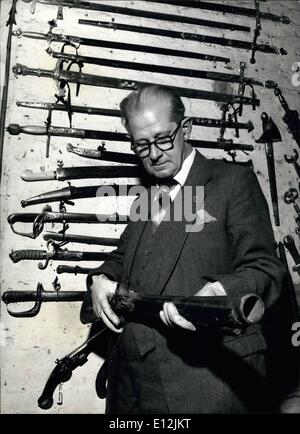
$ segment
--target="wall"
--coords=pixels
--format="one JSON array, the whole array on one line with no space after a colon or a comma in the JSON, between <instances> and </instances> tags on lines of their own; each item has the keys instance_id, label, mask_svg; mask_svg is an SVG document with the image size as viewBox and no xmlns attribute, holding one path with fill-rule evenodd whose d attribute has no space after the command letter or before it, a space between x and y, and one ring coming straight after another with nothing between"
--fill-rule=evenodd
<instances>
[{"instance_id":1,"label":"wall","mask_svg":"<svg viewBox=\"0 0 300 434\"><path fill-rule=\"evenodd\" d=\"M80 46L79 52L84 55L103 57L205 70L238 73L240 60L247 62L246 75L262 81L273 80L279 84L291 108L299 109L299 85L292 85L293 65L300 60L299 39L300 6L298 1L269 1L261 5L262 10L290 17L292 23L285 25L263 20L260 41L287 50L287 55L257 53L255 65L249 64L250 52L233 48L207 44L78 25L78 18L111 20L112 14L64 8L64 20L58 22L59 28L66 34L174 48L231 57L230 65L181 58ZM36 403L57 358L61 358L83 342L88 337L89 327L81 324L79 320L80 303L44 304L36 318L13 318L7 314L2 302L1 333L1 388L3 413L44 413ZM5 134L1 196L1 290L34 290L40 281L46 290L51 290L56 274L57 263L53 261L45 271L39 270L35 261L13 264L8 255L12 249L46 249L42 236L34 240L13 234L6 220L10 213L21 212L20 201L40 193L67 186L66 182L54 181L27 183L19 177L26 168L37 172L55 169L57 160L63 160L65 166L95 165L100 162L80 158L66 151L66 143L78 144L80 140L65 138L52 138L49 159L45 158L45 137L25 135L13 136ZM274 144L281 225L276 228L272 219L276 241L282 241L286 234L292 234L299 248L299 239L295 233L294 209L283 202L283 193L291 187L297 188L297 178L293 167L285 162L283 154L291 154L297 147L282 120L284 113L273 91L256 86L255 91L262 104L253 112L251 107L245 107L241 121L251 120L255 127L254 132L241 131L239 139L234 139L233 130L227 130L225 137L240 143L254 144L256 150L249 155L237 152L237 161L244 161L251 158L260 183L272 212L264 146L254 143L262 134L261 112L265 111L271 116L282 134L282 142ZM94 354L90 354L88 363L74 372L71 380L63 385L63 406L57 405L57 390L54 397L54 406L46 413L104 413L104 401L97 398L94 386L95 376L103 360ZM53 96L57 89L54 80L34 77L15 77L11 73L6 123L43 125L46 119L46 111L20 108L16 107L16 100L54 102ZM237 93L238 85L191 78L122 70L85 64L82 72L203 89ZM38 68L53 69L56 61L46 53L47 41L13 37L11 65L19 63ZM109 1L105 3L126 5L142 9L160 11L248 25L254 28L255 19L169 5L149 4L145 1ZM35 14L31 13L29 4L19 0L17 7L17 28L44 33L48 31L47 21L56 17L57 7L37 4ZM118 104L128 91L82 86L77 99L72 84L73 104L118 109ZM127 212L130 202L126 198L114 200L94 198L76 201L75 207L67 206L69 212L113 212L116 208L120 212ZM73 127L124 132L120 119L74 114ZM248 40L252 39L252 34L199 27L178 23L160 22L161 28ZM210 101L184 99L188 114L217 118L221 116L219 105ZM69 232L102 236L119 236L125 226L95 225L72 225ZM62 290L84 290L85 276L59 275ZM1 53L5 52L6 31L5 27L11 0L1 0ZM147 26L159 25L154 20L116 15L114 20L125 23ZM219 131L213 128L194 127L193 138L215 140ZM67 114L59 112L53 112L53 125L68 126ZM129 151L128 144L107 143L107 150ZM202 150L207 157L230 158L222 151ZM80 146L95 149L100 144L92 140L81 140ZM100 250L97 246L74 245L69 250ZM97 180L72 181L73 186L96 185ZM27 212L40 212L42 205L29 207ZM61 230L58 224L46 227L50 230ZM292 271L293 282L299 283L299 276ZM243 6L253 7L253 1L244 1ZM2 53L1 66L3 74L5 58ZM78 264L84 266L97 266L91 262ZM293 263L287 252L290 270ZM58 210L58 204L52 204L53 210ZM225 2L233 5L241 2ZM104 180L108 184L115 180ZM60 43L54 47L60 50Z\"/></svg>"}]
</instances>

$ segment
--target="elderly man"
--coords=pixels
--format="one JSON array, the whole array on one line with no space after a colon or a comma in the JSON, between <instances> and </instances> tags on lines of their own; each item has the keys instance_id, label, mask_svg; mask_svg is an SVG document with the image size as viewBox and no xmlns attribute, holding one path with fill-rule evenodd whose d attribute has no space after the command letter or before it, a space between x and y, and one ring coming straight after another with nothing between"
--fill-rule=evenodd
<instances>
[{"instance_id":1,"label":"elderly man","mask_svg":"<svg viewBox=\"0 0 300 434\"><path fill-rule=\"evenodd\" d=\"M240 336L221 335L208 329L197 330L193 323L180 315L173 303L164 303L157 325L129 322L121 329L118 316L111 310L110 302L120 281L137 291L152 294L192 296L242 296L253 291L261 296L268 308L278 299L284 274L283 268L274 253L275 246L267 204L254 173L251 169L215 160L209 160L193 149L189 142L193 120L184 116L184 106L180 98L167 88L156 85L131 93L120 104L122 121L131 138L133 151L139 156L144 167L157 185L167 185L169 189L171 218L159 217L150 212L148 221L130 221L121 237L118 248L110 256L88 279L88 291L81 316L83 322L88 322L87 307L90 302L96 318L101 319L114 333L114 340L106 359L107 379L106 413L247 413L268 411L264 379L266 342L258 325L251 326ZM181 220L175 219L172 210L179 193L185 194L186 186L194 190L198 185L204 188L204 224L200 230L192 230L193 224L188 226L184 216Z\"/></svg>"}]
</instances>

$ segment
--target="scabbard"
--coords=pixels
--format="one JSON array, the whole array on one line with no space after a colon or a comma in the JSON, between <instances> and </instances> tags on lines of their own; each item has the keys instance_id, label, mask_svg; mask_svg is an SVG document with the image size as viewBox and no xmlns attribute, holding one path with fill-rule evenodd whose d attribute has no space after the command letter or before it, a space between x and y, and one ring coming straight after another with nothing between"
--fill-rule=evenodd
<instances>
[{"instance_id":1,"label":"scabbard","mask_svg":"<svg viewBox=\"0 0 300 434\"><path fill-rule=\"evenodd\" d=\"M102 140L130 142L128 134L103 131L92 130L80 130L72 128L56 127L50 127L48 130L53 135L77 137L85 138L88 131L89 138L97 138ZM197 148L222 149L227 151L232 150L253 151L253 146L246 144L236 144L230 141L224 143L202 140L195 140L193 139L188 141L192 146ZM10 124L7 128L10 134L17 135L21 133L40 135L47 135L47 131L46 127L30 125L28 126L21 126L17 124ZM51 180L56 178L55 172L47 172L47 176L49 176ZM45 174L43 178L45 180Z\"/></svg>"},{"instance_id":2,"label":"scabbard","mask_svg":"<svg viewBox=\"0 0 300 434\"><path fill-rule=\"evenodd\" d=\"M43 235L44 240L47 241L70 242L85 244L97 245L108 246L118 246L119 238L96 237L83 235L64 233L48 232Z\"/></svg>"},{"instance_id":3,"label":"scabbard","mask_svg":"<svg viewBox=\"0 0 300 434\"><path fill-rule=\"evenodd\" d=\"M107 109L95 107L84 106L72 105L69 107L63 104L58 104L46 102L24 101L17 101L16 104L18 107L22 107L35 109L39 109L55 111L70 111L74 113L78 113L96 115L103 116L116 117L120 117L120 111L112 109Z\"/></svg>"},{"instance_id":4,"label":"scabbard","mask_svg":"<svg viewBox=\"0 0 300 434\"><path fill-rule=\"evenodd\" d=\"M293 266L293 271L297 272L300 276L300 255L297 249L294 239L291 235L288 235L284 237L284 245L288 250L295 264L295 266Z\"/></svg>"},{"instance_id":5,"label":"scabbard","mask_svg":"<svg viewBox=\"0 0 300 434\"><path fill-rule=\"evenodd\" d=\"M231 58L184 50L179 50L168 48L127 43L80 37L72 35L62 35L50 32L46 34L37 32L25 31L19 29L12 33L19 38L23 37L32 39L45 40L49 42L55 42L97 47L113 49L139 52L157 54L167 56L171 56L183 58L196 59L217 62L229 63Z\"/></svg>"},{"instance_id":6,"label":"scabbard","mask_svg":"<svg viewBox=\"0 0 300 434\"><path fill-rule=\"evenodd\" d=\"M248 8L219 3L212 3L200 0L151 0L151 2L159 3L164 4L166 3L178 6L188 7L197 9L213 11L217 12L221 12L225 14L231 14L244 16L256 18L256 10ZM290 24L290 19L285 16L280 16L270 13L264 12L260 12L260 16L262 19L269 20L286 24Z\"/></svg>"},{"instance_id":7,"label":"scabbard","mask_svg":"<svg viewBox=\"0 0 300 434\"><path fill-rule=\"evenodd\" d=\"M70 274L75 274L73 275L82 274L87 274L96 269L82 267L76 266L74 267L66 265L59 265L56 270L57 274L65 274L63 273Z\"/></svg>"},{"instance_id":8,"label":"scabbard","mask_svg":"<svg viewBox=\"0 0 300 434\"><path fill-rule=\"evenodd\" d=\"M157 84L152 82L146 82L130 80L126 80L113 77L101 76L88 74L84 74L79 72L62 70L58 71L54 71L34 68L30 68L24 65L17 64L13 67L13 71L16 76L19 75L27 76L27 75L50 78L58 80L64 80L70 83L77 83L87 85L135 91L139 91L150 85ZM251 98L243 96L224 94L216 92L212 92L203 90L185 88L165 85L165 87L171 89L183 97L194 99L198 99L241 104L255 106L259 106L260 102L257 98Z\"/></svg>"},{"instance_id":9,"label":"scabbard","mask_svg":"<svg viewBox=\"0 0 300 434\"><path fill-rule=\"evenodd\" d=\"M99 21L83 19L79 19L78 24L90 25L98 27L102 27L114 30L121 30L134 32L142 34L147 34L178 39L210 44L225 46L241 49L250 50L252 49L252 42L226 38L195 33L190 33L171 30L167 30L156 27L137 26L120 23ZM267 53L279 54L278 48L265 44L258 44L255 50Z\"/></svg>"},{"instance_id":10,"label":"scabbard","mask_svg":"<svg viewBox=\"0 0 300 434\"><path fill-rule=\"evenodd\" d=\"M41 302L70 302L83 301L84 297L86 293L85 291L45 291L43 290L40 296ZM5 291L2 296L2 301L6 304L16 303L21 302L32 302L36 301L37 297L37 291Z\"/></svg>"},{"instance_id":11,"label":"scabbard","mask_svg":"<svg viewBox=\"0 0 300 434\"><path fill-rule=\"evenodd\" d=\"M82 157L93 159L100 160L130 164L140 165L142 159L133 154L129 154L118 152L114 152L108 151L102 147L98 147L97 149L89 149L77 147L69 143L67 145L67 151Z\"/></svg>"},{"instance_id":12,"label":"scabbard","mask_svg":"<svg viewBox=\"0 0 300 434\"><path fill-rule=\"evenodd\" d=\"M35 109L51 110L58 111L68 111L69 109L74 113L79 113L104 116L113 117L120 117L120 111L118 110L99 108L96 107L80 106L73 105L68 108L64 105L44 102L37 102L17 101L17 106ZM193 125L207 127L220 128L223 126L227 128L242 129L247 129L250 133L253 129L253 125L251 121L246 122L248 123L225 121L219 119L200 117L192 117ZM107 154L106 158L101 158L110 161L115 161L134 164L138 164L139 159L133 155L127 158L126 154L110 152L103 150L102 152ZM99 159L101 149L100 147L95 151L95 158ZM73 152L68 148L80 150L80 148L77 148L70 144L66 145L69 152ZM118 159L116 158L122 158L122 154L124 156L124 160ZM111 154L112 159L108 159ZM77 152L79 155L84 156ZM88 157L92 159L92 156Z\"/></svg>"},{"instance_id":13,"label":"scabbard","mask_svg":"<svg viewBox=\"0 0 300 434\"><path fill-rule=\"evenodd\" d=\"M269 182L270 184L270 191L273 210L274 219L275 223L276 226L280 226L280 221L278 205L278 199L277 186L275 169L274 152L273 147L273 143L269 143L265 144L265 149L267 162Z\"/></svg>"},{"instance_id":14,"label":"scabbard","mask_svg":"<svg viewBox=\"0 0 300 434\"><path fill-rule=\"evenodd\" d=\"M12 135L18 135L22 133L24 134L45 136L48 135L62 137L71 137L83 139L108 140L127 142L130 140L128 135L124 133L120 133L103 131L82 129L54 126L47 128L44 126L31 125L21 126L18 124L11 124L7 127L7 131Z\"/></svg>"},{"instance_id":15,"label":"scabbard","mask_svg":"<svg viewBox=\"0 0 300 434\"><path fill-rule=\"evenodd\" d=\"M97 4L88 2L80 2L49 0L38 0L39 2L54 5L72 7L77 7L105 12L120 14L137 17L153 19L163 21L177 22L182 23L191 24L196 26L200 26L237 31L250 32L250 27L236 24L203 19L185 16L181 14L179 15L169 14L158 12L142 10L124 7L103 4L102 2Z\"/></svg>"},{"instance_id":16,"label":"scabbard","mask_svg":"<svg viewBox=\"0 0 300 434\"><path fill-rule=\"evenodd\" d=\"M142 167L122 166L82 166L80 167L66 167L58 168L54 171L34 173L30 170L26 170L21 176L23 180L29 182L53 180L63 181L66 180L101 178L140 178L148 176ZM93 189L88 191L92 194ZM122 187L118 190L122 192ZM80 190L81 194L82 190Z\"/></svg>"},{"instance_id":17,"label":"scabbard","mask_svg":"<svg viewBox=\"0 0 300 434\"><path fill-rule=\"evenodd\" d=\"M242 77L240 75L208 71L180 68L160 65L131 62L119 60L76 55L73 54L56 52L52 51L51 54L53 58L67 60L73 62L81 62L89 64L99 65L108 67L150 72L170 75L179 76L183 76L192 78L196 78L235 83L242 83L263 86L263 83L252 78Z\"/></svg>"},{"instance_id":18,"label":"scabbard","mask_svg":"<svg viewBox=\"0 0 300 434\"><path fill-rule=\"evenodd\" d=\"M26 249L22 250L18 250L12 251L9 255L10 259L15 263L24 260L51 260L74 261L103 261L107 259L109 253L103 252L86 252L63 250L54 250L53 252L49 251L41 250L35 250Z\"/></svg>"},{"instance_id":19,"label":"scabbard","mask_svg":"<svg viewBox=\"0 0 300 434\"><path fill-rule=\"evenodd\" d=\"M31 205L46 203L50 203L58 201L64 201L64 202L77 199L88 198L94 198L112 195L115 196L126 196L130 195L131 188L134 185L129 185L125 184L127 185L121 186L114 185L108 186L105 185L105 190L99 185L94 186L78 187L69 186L61 189L52 191L45 193L40 194L25 200L21 200L21 206L24 208Z\"/></svg>"},{"instance_id":20,"label":"scabbard","mask_svg":"<svg viewBox=\"0 0 300 434\"><path fill-rule=\"evenodd\" d=\"M49 212L45 212L43 213L16 213L8 215L8 223L12 225L18 222L27 223L34 222L36 218L42 216L44 223L60 223L64 222L71 223L118 223L124 223L128 222L128 215L110 214L100 214L78 213L71 213Z\"/></svg>"}]
</instances>

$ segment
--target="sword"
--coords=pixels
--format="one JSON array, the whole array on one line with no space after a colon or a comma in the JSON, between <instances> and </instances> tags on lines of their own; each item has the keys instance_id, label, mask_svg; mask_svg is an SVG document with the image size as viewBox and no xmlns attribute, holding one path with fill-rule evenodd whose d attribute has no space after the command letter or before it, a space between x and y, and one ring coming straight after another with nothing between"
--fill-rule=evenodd
<instances>
[{"instance_id":1,"label":"sword","mask_svg":"<svg viewBox=\"0 0 300 434\"><path fill-rule=\"evenodd\" d=\"M252 50L252 42L244 41L233 39L227 39L223 37L210 36L194 33L190 33L151 27L136 26L120 23L99 21L83 19L79 19L77 23L81 24L102 27L114 30L129 31L142 34L148 34L177 39L201 42L202 43L214 44L224 46L248 50ZM280 51L278 48L265 44L258 44L256 50L266 53L280 54Z\"/></svg>"},{"instance_id":2,"label":"sword","mask_svg":"<svg viewBox=\"0 0 300 434\"><path fill-rule=\"evenodd\" d=\"M132 62L112 59L100 58L64 53L53 51L51 51L51 56L56 59L63 59L72 62L79 62L96 65L105 66L113 68L117 68L157 73L171 75L212 80L236 83L242 83L262 86L265 84L252 78L242 77L240 75L208 71L180 68L160 65L148 64L136 62Z\"/></svg>"},{"instance_id":3,"label":"sword","mask_svg":"<svg viewBox=\"0 0 300 434\"><path fill-rule=\"evenodd\" d=\"M264 111L261 116L263 124L263 133L261 137L255 143L265 143L265 150L267 161L269 181L270 183L270 190L273 209L273 213L276 226L280 226L280 222L278 206L278 200L277 187L275 167L274 154L273 143L282 141L280 132L270 116L268 116Z\"/></svg>"},{"instance_id":4,"label":"sword","mask_svg":"<svg viewBox=\"0 0 300 434\"><path fill-rule=\"evenodd\" d=\"M64 202L67 204L73 204L72 200L77 199L102 197L111 195L114 196L127 196L133 193L131 189L134 185L126 185L128 184L119 186L115 185L95 186L75 187L70 185L64 188L40 194L25 200L21 200L21 206L24 208L28 206L37 204L57 202L57 201Z\"/></svg>"},{"instance_id":5,"label":"sword","mask_svg":"<svg viewBox=\"0 0 300 434\"><path fill-rule=\"evenodd\" d=\"M84 106L73 106L73 105L68 108L64 104L59 104L44 102L17 101L16 103L18 107L23 107L35 109L51 110L64 111L69 111L76 113L114 117L120 117L120 111L118 110ZM251 121L244 123L240 122L226 121L225 122L221 119L210 118L202 117L196 117L192 116L193 125L205 127L219 128L223 126L226 128L241 129L246 129L249 133L254 129L253 124Z\"/></svg>"},{"instance_id":6,"label":"sword","mask_svg":"<svg viewBox=\"0 0 300 434\"><path fill-rule=\"evenodd\" d=\"M293 271L297 272L300 276L300 256L295 244L294 238L290 235L288 235L284 237L284 245L287 249L292 257L295 264L295 266L293 266Z\"/></svg>"},{"instance_id":7,"label":"sword","mask_svg":"<svg viewBox=\"0 0 300 434\"><path fill-rule=\"evenodd\" d=\"M107 224L127 224L129 220L129 215L121 215L116 213L112 214L100 214L78 213L52 212L51 207L47 205L41 213L18 213L10 214L7 219L13 232L20 235L34 239L43 231L44 225L46 223L85 223L94 224L98 223ZM33 231L29 233L20 232L15 229L14 225L19 222L24 223L33 223Z\"/></svg>"},{"instance_id":8,"label":"sword","mask_svg":"<svg viewBox=\"0 0 300 434\"><path fill-rule=\"evenodd\" d=\"M45 260L44 264L39 261L38 268L42 270L46 269L48 265L50 260L71 261L105 261L110 253L104 252L92 252L70 251L66 249L61 249L56 246L53 251L39 250L32 250L28 249L12 251L9 255L10 259L15 263L25 260Z\"/></svg>"},{"instance_id":9,"label":"sword","mask_svg":"<svg viewBox=\"0 0 300 434\"><path fill-rule=\"evenodd\" d=\"M141 160L140 158L133 154L129 154L118 152L111 152L106 150L104 146L104 141L101 147L100 145L97 149L89 149L77 147L68 142L67 147L67 151L82 157L94 159L99 160L112 161L122 163L136 164L140 164Z\"/></svg>"},{"instance_id":10,"label":"sword","mask_svg":"<svg viewBox=\"0 0 300 434\"><path fill-rule=\"evenodd\" d=\"M251 17L255 18L256 14L256 10L238 6L234 6L220 3L210 3L205 1L199 0L163 0L165 1L157 0L151 0L151 2L166 4L164 3L180 6L212 11L221 12L225 14L231 14L244 16ZM289 24L291 20L286 16L280 16L270 13L264 12L260 13L262 19Z\"/></svg>"},{"instance_id":11,"label":"sword","mask_svg":"<svg viewBox=\"0 0 300 434\"><path fill-rule=\"evenodd\" d=\"M61 243L67 243L71 242L83 244L87 244L107 246L117 246L120 239L116 238L96 237L83 235L51 232L48 232L43 235L43 239L46 241L57 241Z\"/></svg>"},{"instance_id":12,"label":"sword","mask_svg":"<svg viewBox=\"0 0 300 434\"><path fill-rule=\"evenodd\" d=\"M61 58L57 63L55 70L48 70L37 68L30 68L24 65L17 64L13 67L13 71L17 78L18 75L28 76L26 75L50 78L57 80L63 80L70 83L76 83L88 85L128 90L141 90L150 85L155 83L130 80L126 80L112 77L84 74L74 71L69 71L61 70L62 60ZM186 88L171 86L164 86L176 92L182 97L217 101L232 103L241 103L254 106L259 106L260 102L257 98L252 98L241 96L225 94L195 89Z\"/></svg>"},{"instance_id":13,"label":"sword","mask_svg":"<svg viewBox=\"0 0 300 434\"><path fill-rule=\"evenodd\" d=\"M47 128L43 126L35 126L29 125L25 126L21 126L17 124L10 124L7 128L8 132L13 135L17 135L21 133L36 135L46 135L50 134L53 136L62 136L80 138L85 138L101 140L110 140L124 142L129 142L130 138L128 134L122 133L93 130L88 130L55 126ZM234 144L231 140L222 142L223 143L203 140L189 140L189 142L193 147L200 148L219 149L223 149L227 151L232 150L253 151L253 146L245 144Z\"/></svg>"},{"instance_id":14,"label":"sword","mask_svg":"<svg viewBox=\"0 0 300 434\"><path fill-rule=\"evenodd\" d=\"M53 180L64 181L64 180L90 178L109 178L150 177L142 167L122 166L81 166L79 167L64 167L58 168L54 171L34 173L30 170L26 170L21 176L23 180L29 182ZM119 191L124 194L124 190L127 186L119 186ZM93 191L96 192L95 187L90 193Z\"/></svg>"},{"instance_id":15,"label":"sword","mask_svg":"<svg viewBox=\"0 0 300 434\"><path fill-rule=\"evenodd\" d=\"M59 265L56 270L57 274L65 274L63 273L70 274L76 274L74 275L81 274L87 274L97 269L95 268L88 268L76 266L75 267L64 265Z\"/></svg>"},{"instance_id":16,"label":"sword","mask_svg":"<svg viewBox=\"0 0 300 434\"><path fill-rule=\"evenodd\" d=\"M50 30L47 34L36 32L17 30L12 34L19 38L23 37L32 39L47 40L49 45L53 42L66 43L75 46L79 48L80 45L97 47L121 50L157 54L167 56L171 56L183 58L196 59L208 61L228 63L230 62L230 58L200 53L196 52L159 47L128 43L103 40L80 37L72 35L64 35L51 32L56 25L54 21L51 21Z\"/></svg>"},{"instance_id":17,"label":"sword","mask_svg":"<svg viewBox=\"0 0 300 434\"><path fill-rule=\"evenodd\" d=\"M38 283L36 291L7 291L3 293L2 297L2 301L7 305L12 303L27 302L34 301L35 303L34 307L28 311L22 312L14 312L6 308L9 314L14 317L32 317L36 316L39 312L41 307L42 302L72 302L83 301L86 291L45 291L41 283Z\"/></svg>"},{"instance_id":18,"label":"sword","mask_svg":"<svg viewBox=\"0 0 300 434\"><path fill-rule=\"evenodd\" d=\"M123 7L100 4L95 5L94 3L86 2L76 2L56 0L37 0L38 2L46 4L71 7L77 4L81 8L105 12L114 13L137 17L148 18L162 21L166 21L190 24L197 26L213 27L213 28L250 32L250 27L235 24L202 19L180 15L167 14L158 12L148 11Z\"/></svg>"}]
</instances>

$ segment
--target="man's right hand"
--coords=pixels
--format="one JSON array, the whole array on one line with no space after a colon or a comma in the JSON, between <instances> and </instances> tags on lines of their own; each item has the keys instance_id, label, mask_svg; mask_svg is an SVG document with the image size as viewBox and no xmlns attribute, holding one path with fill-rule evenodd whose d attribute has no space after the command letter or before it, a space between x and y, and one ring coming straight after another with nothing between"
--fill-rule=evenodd
<instances>
[{"instance_id":1,"label":"man's right hand","mask_svg":"<svg viewBox=\"0 0 300 434\"><path fill-rule=\"evenodd\" d=\"M109 280L106 276L102 274L103 275L94 275L92 278L92 283L90 286L92 302L93 306L93 310L96 316L102 319L102 320L108 328L115 332L120 333L123 331L123 328L117 327L120 325L120 321L117 315L112 310L110 305L110 301L114 295L117 287L117 282Z\"/></svg>"}]
</instances>

